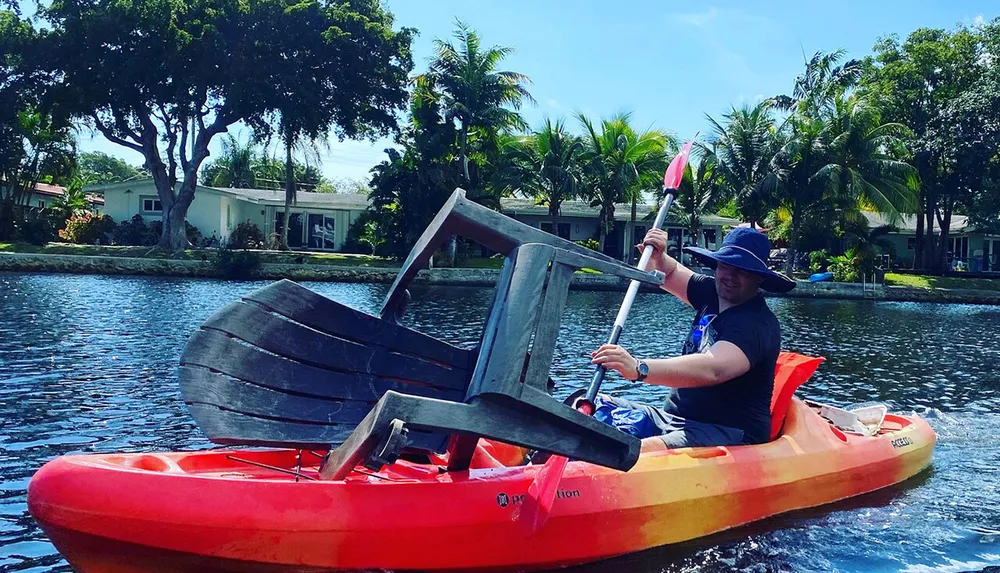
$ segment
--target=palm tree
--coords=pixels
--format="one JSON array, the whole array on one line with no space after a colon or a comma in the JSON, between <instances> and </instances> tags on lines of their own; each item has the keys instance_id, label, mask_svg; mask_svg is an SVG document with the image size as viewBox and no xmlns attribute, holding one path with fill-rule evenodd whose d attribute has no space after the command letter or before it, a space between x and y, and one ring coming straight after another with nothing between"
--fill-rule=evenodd
<instances>
[{"instance_id":1,"label":"palm tree","mask_svg":"<svg viewBox=\"0 0 1000 573\"><path fill-rule=\"evenodd\" d=\"M592 121L582 113L577 113L576 117L585 128L584 170L592 206L600 206L599 249L604 252L607 235L614 227L615 204L622 201L632 201L632 215L630 227L634 228L636 202L643 189L654 188L666 167L668 146L676 148L676 142L671 136L656 130L637 132L630 126L630 113L620 113L601 121L599 133Z\"/></svg>"},{"instance_id":2,"label":"palm tree","mask_svg":"<svg viewBox=\"0 0 1000 573\"><path fill-rule=\"evenodd\" d=\"M553 233L558 234L560 210L563 202L577 197L582 176L582 165L581 160L584 147L582 140L567 131L563 122L546 119L541 128L530 135L519 139L517 144L511 148L510 167L513 173L513 179L522 194L533 199L540 205L547 205Z\"/></svg>"},{"instance_id":3,"label":"palm tree","mask_svg":"<svg viewBox=\"0 0 1000 573\"><path fill-rule=\"evenodd\" d=\"M889 233L898 231L897 227L892 224L878 225L872 229L867 219L860 211L855 210L841 214L840 226L844 233L848 246L845 256L852 264L856 268L864 273L873 273L878 265L878 259L880 255L895 256L895 247L887 237Z\"/></svg>"},{"instance_id":4,"label":"palm tree","mask_svg":"<svg viewBox=\"0 0 1000 573\"><path fill-rule=\"evenodd\" d=\"M297 181L295 165L293 154L296 150L311 152L318 158L317 144L327 141L321 132L316 128L294 127L283 115L278 125L281 136L281 141L285 154L283 175L285 190L284 210L282 231L279 246L279 250L288 250L288 239L291 205L297 203L297 196L299 185ZM307 162L306 167L300 171L299 176L314 176L319 172L314 168L310 169L310 163Z\"/></svg>"},{"instance_id":5,"label":"palm tree","mask_svg":"<svg viewBox=\"0 0 1000 573\"><path fill-rule=\"evenodd\" d=\"M54 209L61 212L62 218L67 219L75 213L91 209L91 204L86 195L83 189L84 183L83 179L78 176L73 176L64 193L56 198L50 206Z\"/></svg>"},{"instance_id":6,"label":"palm tree","mask_svg":"<svg viewBox=\"0 0 1000 573\"><path fill-rule=\"evenodd\" d=\"M724 188L720 183L716 170L716 157L712 154L705 154L695 168L691 163L687 163L676 201L677 205L680 209L684 226L688 229L693 244L701 247L700 240L701 219L704 214L715 210L725 198Z\"/></svg>"},{"instance_id":7,"label":"palm tree","mask_svg":"<svg viewBox=\"0 0 1000 573\"><path fill-rule=\"evenodd\" d=\"M724 115L725 126L708 116L713 132L712 148L701 145L702 153L714 155L715 169L720 182L734 198L741 215L753 226L762 220L774 203L774 178L769 178L771 162L777 150L776 130L770 112L771 102L762 102L752 107L745 105Z\"/></svg>"},{"instance_id":8,"label":"palm tree","mask_svg":"<svg viewBox=\"0 0 1000 573\"><path fill-rule=\"evenodd\" d=\"M500 62L512 52L511 48L499 46L483 49L480 36L459 20L455 34L459 46L440 40L435 40L436 55L431 64L429 74L433 76L435 85L442 91L446 120L459 122L459 157L466 182L471 181L468 164L469 135L472 130L479 129L488 137L506 129L522 130L527 126L518 112L523 100L536 101L523 85L531 82L526 75L510 71L496 71Z\"/></svg>"},{"instance_id":9,"label":"palm tree","mask_svg":"<svg viewBox=\"0 0 1000 573\"><path fill-rule=\"evenodd\" d=\"M862 63L858 60L850 60L839 66L835 65L845 56L846 50L841 49L829 54L818 51L807 61L804 73L796 78L792 96L782 95L772 98L770 103L779 109L787 111L791 110L813 117L817 117L828 112L834 103L835 98L857 82L862 72Z\"/></svg>"},{"instance_id":10,"label":"palm tree","mask_svg":"<svg viewBox=\"0 0 1000 573\"><path fill-rule=\"evenodd\" d=\"M204 178L208 185L217 187L238 188L254 188L256 184L256 177L254 171L255 158L258 150L257 142L252 139L242 144L234 135L228 135L223 139L221 155L214 161L205 167Z\"/></svg>"},{"instance_id":11,"label":"palm tree","mask_svg":"<svg viewBox=\"0 0 1000 573\"><path fill-rule=\"evenodd\" d=\"M765 186L774 190L778 205L787 212L789 219L788 252L785 271L789 274L793 272L803 219L807 213L818 208L820 203L828 198L831 185L828 177L824 177L821 173L829 158L827 143L827 123L797 112L788 119L786 132L778 136L781 146L771 162L771 172L766 179Z\"/></svg>"},{"instance_id":12,"label":"palm tree","mask_svg":"<svg viewBox=\"0 0 1000 573\"><path fill-rule=\"evenodd\" d=\"M852 95L848 97L839 96L835 97L834 114L830 121L830 162L818 172L817 176L830 178L837 196L842 200L866 210L872 210L885 215L890 224L899 224L903 213L914 213L918 206L918 176L915 168L894 156L903 147L902 139L911 133L900 123L882 123L878 109L860 96Z\"/></svg>"}]
</instances>

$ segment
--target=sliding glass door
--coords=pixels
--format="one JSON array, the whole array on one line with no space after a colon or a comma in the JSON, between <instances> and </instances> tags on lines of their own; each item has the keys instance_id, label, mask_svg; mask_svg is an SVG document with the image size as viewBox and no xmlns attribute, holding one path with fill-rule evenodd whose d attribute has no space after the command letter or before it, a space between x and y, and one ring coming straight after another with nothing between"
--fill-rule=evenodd
<instances>
[{"instance_id":1,"label":"sliding glass door","mask_svg":"<svg viewBox=\"0 0 1000 573\"><path fill-rule=\"evenodd\" d=\"M308 219L308 244L309 248L318 249L332 250L336 248L335 237L335 218L321 214L309 214Z\"/></svg>"}]
</instances>

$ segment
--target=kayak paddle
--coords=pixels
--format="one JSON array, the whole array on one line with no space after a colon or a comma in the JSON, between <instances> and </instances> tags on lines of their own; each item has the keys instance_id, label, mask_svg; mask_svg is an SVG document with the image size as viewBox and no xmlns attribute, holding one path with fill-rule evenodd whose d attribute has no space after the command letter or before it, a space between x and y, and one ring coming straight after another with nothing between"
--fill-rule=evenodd
<instances>
[{"instance_id":1,"label":"kayak paddle","mask_svg":"<svg viewBox=\"0 0 1000 573\"><path fill-rule=\"evenodd\" d=\"M533 535L545 523L551 510L563 474L568 460L565 456L552 455L538 472L530 485L521 508L519 519L530 526ZM657 229L661 228L681 182L693 141L688 141L679 154L672 160L665 173L663 193L664 199L652 228ZM607 344L618 344L627 316L640 285L639 281L631 280ZM585 396L574 405L582 413L591 417L595 408L594 403L607 370L599 364ZM653 252L653 245L646 245L636 267L643 272Z\"/></svg>"}]
</instances>

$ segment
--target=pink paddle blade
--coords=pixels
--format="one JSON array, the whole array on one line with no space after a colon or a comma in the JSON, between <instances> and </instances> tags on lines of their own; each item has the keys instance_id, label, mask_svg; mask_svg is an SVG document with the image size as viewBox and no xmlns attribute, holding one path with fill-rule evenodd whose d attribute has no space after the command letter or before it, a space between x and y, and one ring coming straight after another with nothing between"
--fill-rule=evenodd
<instances>
[{"instance_id":1,"label":"pink paddle blade","mask_svg":"<svg viewBox=\"0 0 1000 573\"><path fill-rule=\"evenodd\" d=\"M664 180L664 189L670 189L675 190L679 188L688 159L693 142L692 140L686 143L679 154L672 160L665 173Z\"/></svg>"},{"instance_id":2,"label":"pink paddle blade","mask_svg":"<svg viewBox=\"0 0 1000 573\"><path fill-rule=\"evenodd\" d=\"M552 455L537 473L529 488L524 500L518 520L530 528L530 532L533 536L547 520L552 508L560 482L568 462L565 456Z\"/></svg>"}]
</instances>

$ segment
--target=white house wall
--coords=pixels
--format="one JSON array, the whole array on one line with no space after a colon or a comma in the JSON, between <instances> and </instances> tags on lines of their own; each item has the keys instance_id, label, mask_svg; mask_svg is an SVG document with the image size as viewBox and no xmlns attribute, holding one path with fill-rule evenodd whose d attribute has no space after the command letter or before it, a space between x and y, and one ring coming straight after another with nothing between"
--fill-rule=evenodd
<instances>
[{"instance_id":1,"label":"white house wall","mask_svg":"<svg viewBox=\"0 0 1000 573\"><path fill-rule=\"evenodd\" d=\"M149 194L155 195L155 189L151 186L142 186L135 188L127 188L121 187L110 189L104 191L105 205L105 215L109 216L117 223L130 220L135 215L140 214L139 196ZM161 217L157 216L152 220L160 220ZM148 219L144 214L144 219Z\"/></svg>"},{"instance_id":2,"label":"white house wall","mask_svg":"<svg viewBox=\"0 0 1000 573\"><path fill-rule=\"evenodd\" d=\"M200 231L203 237L208 238L214 234L221 239L229 234L223 228L224 220L220 216L222 197L216 194L198 190L192 203L188 210L186 220Z\"/></svg>"}]
</instances>

